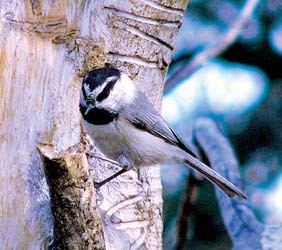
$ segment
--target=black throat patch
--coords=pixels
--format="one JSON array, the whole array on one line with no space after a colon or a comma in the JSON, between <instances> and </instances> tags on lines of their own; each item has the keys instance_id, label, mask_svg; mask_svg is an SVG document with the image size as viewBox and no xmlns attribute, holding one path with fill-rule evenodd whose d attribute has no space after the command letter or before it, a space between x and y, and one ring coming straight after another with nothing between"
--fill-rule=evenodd
<instances>
[{"instance_id":1,"label":"black throat patch","mask_svg":"<svg viewBox=\"0 0 282 250\"><path fill-rule=\"evenodd\" d=\"M85 116L86 107L82 105L80 105L80 110L83 117L86 121L94 125L105 125L110 123L116 119L118 118L118 113L116 112L103 109L95 108L91 109Z\"/></svg>"}]
</instances>

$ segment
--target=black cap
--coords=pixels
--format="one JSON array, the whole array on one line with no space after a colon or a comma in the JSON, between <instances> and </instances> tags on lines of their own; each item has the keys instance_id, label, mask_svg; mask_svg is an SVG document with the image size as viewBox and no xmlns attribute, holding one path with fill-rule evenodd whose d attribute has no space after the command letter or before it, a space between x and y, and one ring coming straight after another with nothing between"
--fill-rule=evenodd
<instances>
[{"instance_id":1,"label":"black cap","mask_svg":"<svg viewBox=\"0 0 282 250\"><path fill-rule=\"evenodd\" d=\"M89 87L91 91L104 83L108 77L116 76L118 80L120 77L120 72L119 70L108 65L105 66L105 67L92 70L87 73L84 77L83 84L87 84Z\"/></svg>"}]
</instances>

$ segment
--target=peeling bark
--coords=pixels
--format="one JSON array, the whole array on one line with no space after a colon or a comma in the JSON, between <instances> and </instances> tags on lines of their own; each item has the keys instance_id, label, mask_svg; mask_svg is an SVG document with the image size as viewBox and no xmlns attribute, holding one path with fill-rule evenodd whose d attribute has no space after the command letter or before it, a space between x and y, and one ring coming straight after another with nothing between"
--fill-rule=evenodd
<instances>
[{"instance_id":1,"label":"peeling bark","mask_svg":"<svg viewBox=\"0 0 282 250\"><path fill-rule=\"evenodd\" d=\"M134 79L139 88L145 92L156 107L160 109L164 78L167 66L170 62L175 39L182 19L182 13L187 1L150 0L102 1L87 0L80 1L2 0L0 4L0 33L0 101L0 138L1 142L0 155L0 200L0 240L2 249L38 249L47 247L53 237L53 223L48 189L43 170L43 164L37 149L39 143L54 145L58 152L69 152L70 148L81 141L80 115L78 107L81 76L91 68L100 67L106 62L110 63L121 69L126 70ZM162 223L162 205L160 175L159 167L149 167L137 171L130 171L101 189L102 201L99 208L100 219L107 249L161 249ZM94 179L100 179L113 173L113 166L96 159L89 159L94 168ZM75 155L56 154L55 159L62 157L65 167L71 168L85 156L76 158L78 152L70 151ZM51 187L51 194L56 187L55 183L49 180ZM51 195L52 212L54 212L54 201ZM70 163L65 163L68 156L72 159ZM55 160L50 157L48 167ZM77 175L75 182L80 182Z\"/></svg>"},{"instance_id":2,"label":"peeling bark","mask_svg":"<svg viewBox=\"0 0 282 250\"><path fill-rule=\"evenodd\" d=\"M62 152L57 152L53 145L40 144L38 147L43 157L45 174L48 181L50 189L51 209L54 220L54 237L53 244L56 249L105 249L104 242L96 201L97 199L94 189L90 170L86 156L83 147L79 144L72 147Z\"/></svg>"}]
</instances>

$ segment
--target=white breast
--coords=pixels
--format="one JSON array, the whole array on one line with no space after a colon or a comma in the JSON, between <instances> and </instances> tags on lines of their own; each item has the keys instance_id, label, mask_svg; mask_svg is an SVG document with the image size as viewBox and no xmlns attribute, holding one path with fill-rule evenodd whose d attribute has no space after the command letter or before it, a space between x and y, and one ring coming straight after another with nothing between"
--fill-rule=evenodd
<instances>
[{"instance_id":1,"label":"white breast","mask_svg":"<svg viewBox=\"0 0 282 250\"><path fill-rule=\"evenodd\" d=\"M133 166L147 166L170 161L180 161L183 155L183 151L177 147L167 144L164 140L149 133L143 130L138 129L128 122L119 118L115 121L106 125L93 125L84 121L86 130L93 139L97 146L106 157L118 161L121 155L127 158L129 163Z\"/></svg>"},{"instance_id":2,"label":"white breast","mask_svg":"<svg viewBox=\"0 0 282 250\"><path fill-rule=\"evenodd\" d=\"M122 143L118 136L117 137L116 120L111 123L104 125L95 125L91 124L84 120L83 123L84 123L84 127L86 131L90 136L93 140L95 144L105 156L111 159L116 160L120 153L121 149L121 145Z\"/></svg>"}]
</instances>

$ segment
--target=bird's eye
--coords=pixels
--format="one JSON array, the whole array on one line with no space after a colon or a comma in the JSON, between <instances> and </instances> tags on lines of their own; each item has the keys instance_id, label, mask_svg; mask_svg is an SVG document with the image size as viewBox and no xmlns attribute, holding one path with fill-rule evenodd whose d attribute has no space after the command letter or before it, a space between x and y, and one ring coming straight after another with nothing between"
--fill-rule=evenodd
<instances>
[{"instance_id":1,"label":"bird's eye","mask_svg":"<svg viewBox=\"0 0 282 250\"><path fill-rule=\"evenodd\" d=\"M117 80L116 79L111 81L105 86L105 87L101 93L97 96L97 101L101 102L102 101L108 97L110 93L110 92L113 88Z\"/></svg>"}]
</instances>

